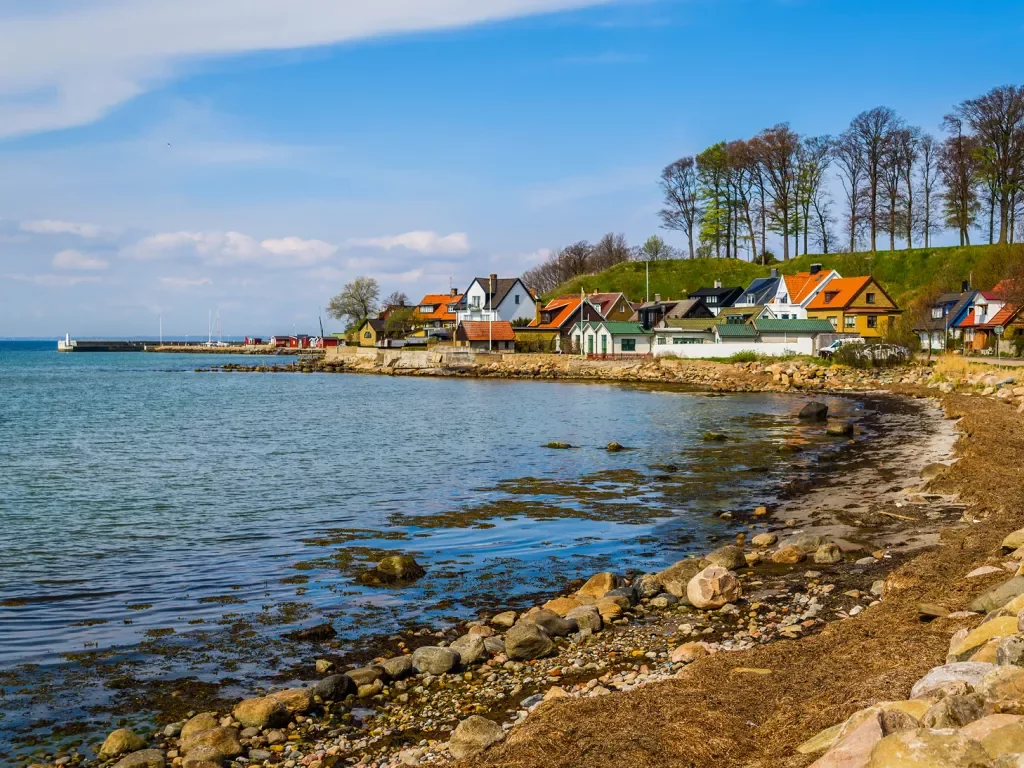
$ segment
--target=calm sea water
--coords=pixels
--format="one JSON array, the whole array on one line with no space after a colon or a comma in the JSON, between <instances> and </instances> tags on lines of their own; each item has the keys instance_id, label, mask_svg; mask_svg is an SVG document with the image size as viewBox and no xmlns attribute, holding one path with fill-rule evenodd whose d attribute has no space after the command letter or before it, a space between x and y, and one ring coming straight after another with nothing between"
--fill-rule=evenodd
<instances>
[{"instance_id":1,"label":"calm sea water","mask_svg":"<svg viewBox=\"0 0 1024 768\"><path fill-rule=\"evenodd\" d=\"M291 652L281 639L291 630L330 620L338 632L340 650L411 623L435 624L502 608L605 567L656 569L733 532L715 513L772 501L794 477L809 476L822 454L837 445L795 422L801 399L781 396L720 397L625 386L342 375L199 373L193 369L238 358L144 354L57 354L53 343L0 342L0 668L5 700L0 725L0 751L18 735L57 721L103 723L105 708L125 708L124 687L111 684L115 673L137 685L220 679L227 667L240 688L281 673ZM427 578L405 590L356 587L354 575L384 550L412 552L428 570ZM833 409L861 419L872 406L851 400L829 399ZM804 454L779 454L776 447L788 439L807 443ZM554 439L580 446L565 452L540 447ZM726 443L703 442L707 430L729 433ZM632 449L616 454L601 449L613 439Z\"/></svg>"}]
</instances>

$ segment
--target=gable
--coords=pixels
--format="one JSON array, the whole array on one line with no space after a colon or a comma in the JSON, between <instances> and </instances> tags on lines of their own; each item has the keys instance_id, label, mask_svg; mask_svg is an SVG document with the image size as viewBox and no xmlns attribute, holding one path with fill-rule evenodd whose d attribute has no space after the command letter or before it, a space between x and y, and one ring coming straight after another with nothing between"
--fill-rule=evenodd
<instances>
[{"instance_id":1,"label":"gable","mask_svg":"<svg viewBox=\"0 0 1024 768\"><path fill-rule=\"evenodd\" d=\"M872 277L868 282L856 295L850 303L850 308L867 308L894 309L898 306ZM869 293L874 295L869 297ZM874 301L869 301L870 297Z\"/></svg>"}]
</instances>

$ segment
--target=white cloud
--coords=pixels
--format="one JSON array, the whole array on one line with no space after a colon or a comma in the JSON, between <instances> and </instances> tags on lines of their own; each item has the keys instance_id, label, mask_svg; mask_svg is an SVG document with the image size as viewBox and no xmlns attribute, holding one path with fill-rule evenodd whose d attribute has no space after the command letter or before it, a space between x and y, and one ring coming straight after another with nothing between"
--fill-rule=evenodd
<instances>
[{"instance_id":1,"label":"white cloud","mask_svg":"<svg viewBox=\"0 0 1024 768\"><path fill-rule=\"evenodd\" d=\"M380 0L370 3L360 0L182 0L175 2L140 2L136 0L77 0L73 3L35 4L31 11L13 9L13 4L0 5L0 137L81 125L96 120L114 107L173 77L182 64L255 51L298 49L383 36L460 27L497 20L606 4L614 0Z\"/></svg>"},{"instance_id":2,"label":"white cloud","mask_svg":"<svg viewBox=\"0 0 1024 768\"><path fill-rule=\"evenodd\" d=\"M293 236L259 241L252 237L238 232L210 233L181 231L172 233L161 233L147 237L126 251L126 255L143 260L170 258L176 255L193 256L209 265L222 267L248 264L275 268L312 266L328 259L338 250L336 246L320 240L307 240Z\"/></svg>"},{"instance_id":3,"label":"white cloud","mask_svg":"<svg viewBox=\"0 0 1024 768\"><path fill-rule=\"evenodd\" d=\"M189 288L205 286L214 284L210 278L161 277L159 282L163 285L174 290L185 290Z\"/></svg>"},{"instance_id":4,"label":"white cloud","mask_svg":"<svg viewBox=\"0 0 1024 768\"><path fill-rule=\"evenodd\" d=\"M73 287L80 284L87 283L96 283L100 282L100 278L92 276L80 276L46 273L42 274L8 274L4 276L10 279L21 282L29 283L37 286L46 287Z\"/></svg>"},{"instance_id":5,"label":"white cloud","mask_svg":"<svg viewBox=\"0 0 1024 768\"><path fill-rule=\"evenodd\" d=\"M72 222L56 220L37 220L21 222L20 227L22 231L38 234L70 234L89 239L102 237L106 232L100 227L93 224Z\"/></svg>"},{"instance_id":6,"label":"white cloud","mask_svg":"<svg viewBox=\"0 0 1024 768\"><path fill-rule=\"evenodd\" d=\"M349 246L378 248L389 250L399 247L425 254L463 254L469 252L471 248L468 237L466 233L453 233L443 237L432 231L416 231L398 235L372 238L361 238L351 239L346 242Z\"/></svg>"},{"instance_id":7,"label":"white cloud","mask_svg":"<svg viewBox=\"0 0 1024 768\"><path fill-rule=\"evenodd\" d=\"M100 270L107 269L109 265L107 261L96 257L87 255L77 250L70 249L57 252L52 259L52 266L57 269L68 270Z\"/></svg>"}]
</instances>

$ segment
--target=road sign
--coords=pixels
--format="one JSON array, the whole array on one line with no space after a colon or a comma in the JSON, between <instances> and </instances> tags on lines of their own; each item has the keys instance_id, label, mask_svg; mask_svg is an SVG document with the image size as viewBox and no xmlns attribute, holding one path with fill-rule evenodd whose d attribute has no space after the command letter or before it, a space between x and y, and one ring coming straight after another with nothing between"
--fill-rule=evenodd
<instances>
[{"instance_id":1,"label":"road sign","mask_svg":"<svg viewBox=\"0 0 1024 768\"><path fill-rule=\"evenodd\" d=\"M998 336L1002 336L1004 333L1004 327L1000 325L999 325L994 328L994 333Z\"/></svg>"}]
</instances>

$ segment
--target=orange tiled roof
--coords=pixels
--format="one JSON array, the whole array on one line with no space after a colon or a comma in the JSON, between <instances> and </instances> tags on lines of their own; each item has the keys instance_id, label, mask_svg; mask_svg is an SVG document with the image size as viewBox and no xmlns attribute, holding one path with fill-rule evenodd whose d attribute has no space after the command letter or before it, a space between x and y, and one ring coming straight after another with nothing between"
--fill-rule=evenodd
<instances>
[{"instance_id":1,"label":"orange tiled roof","mask_svg":"<svg viewBox=\"0 0 1024 768\"><path fill-rule=\"evenodd\" d=\"M847 307L856 297L873 279L869 276L860 277L835 278L831 280L823 290L817 294L807 307L808 310L821 310Z\"/></svg>"},{"instance_id":2,"label":"orange tiled roof","mask_svg":"<svg viewBox=\"0 0 1024 768\"><path fill-rule=\"evenodd\" d=\"M448 305L456 303L462 299L462 295L453 296L450 294L428 294L419 302L415 313L416 319L424 321L436 320L447 321L455 321L455 314L448 312ZM434 312L425 314L420 312L418 308L424 305L436 305Z\"/></svg>"},{"instance_id":3,"label":"orange tiled roof","mask_svg":"<svg viewBox=\"0 0 1024 768\"><path fill-rule=\"evenodd\" d=\"M1018 311L1018 309L1012 305L1006 305L998 312L993 316L989 322L984 324L984 326L993 328L1000 325L1005 326L1012 322Z\"/></svg>"},{"instance_id":4,"label":"orange tiled roof","mask_svg":"<svg viewBox=\"0 0 1024 768\"><path fill-rule=\"evenodd\" d=\"M545 323L539 322L536 318L529 323L529 328L553 330L558 330L580 305L582 300L578 297L567 297L555 298L540 310L542 314L550 312L552 316L550 322Z\"/></svg>"},{"instance_id":5,"label":"orange tiled roof","mask_svg":"<svg viewBox=\"0 0 1024 768\"><path fill-rule=\"evenodd\" d=\"M515 341L515 336L514 330L510 322L506 321L463 321L460 327L463 331L466 339L470 341Z\"/></svg>"},{"instance_id":6,"label":"orange tiled roof","mask_svg":"<svg viewBox=\"0 0 1024 768\"><path fill-rule=\"evenodd\" d=\"M831 274L831 271L823 271L813 274L809 272L803 272L792 275L783 275L787 290L790 304L799 304L811 293Z\"/></svg>"}]
</instances>

